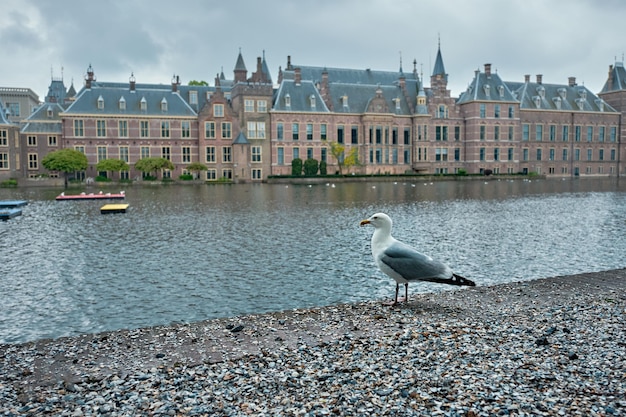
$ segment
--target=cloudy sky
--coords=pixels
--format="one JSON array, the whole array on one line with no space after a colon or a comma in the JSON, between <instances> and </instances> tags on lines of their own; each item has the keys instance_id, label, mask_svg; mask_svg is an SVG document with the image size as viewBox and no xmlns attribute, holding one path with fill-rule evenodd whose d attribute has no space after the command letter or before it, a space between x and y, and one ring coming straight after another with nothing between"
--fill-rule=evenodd
<instances>
[{"instance_id":1,"label":"cloudy sky","mask_svg":"<svg viewBox=\"0 0 626 417\"><path fill-rule=\"evenodd\" d=\"M99 80L125 82L133 72L138 82L170 84L173 74L179 75L185 85L191 80L207 80L212 86L215 76L223 69L229 80L240 48L249 73L255 70L256 58L264 53L275 82L279 66L285 67L288 54L296 65L303 65L384 70L398 70L401 59L404 72L412 72L414 59L429 83L439 40L452 95L457 96L466 88L476 70L488 63L507 81L522 81L525 74L543 74L543 83L565 83L570 75L597 93L606 81L608 66L622 60L626 46L623 30L626 15L626 0L223 0L58 0L3 0L0 16L0 87L30 87L43 99L52 76L64 79L67 87L73 80L76 90L81 89L87 68L91 63Z\"/></svg>"}]
</instances>

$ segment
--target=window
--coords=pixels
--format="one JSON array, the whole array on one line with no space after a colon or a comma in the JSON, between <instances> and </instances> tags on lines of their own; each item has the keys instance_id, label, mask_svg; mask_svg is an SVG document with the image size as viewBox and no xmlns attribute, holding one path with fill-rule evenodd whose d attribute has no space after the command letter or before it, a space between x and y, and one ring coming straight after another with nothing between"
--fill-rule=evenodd
<instances>
[{"instance_id":1,"label":"window","mask_svg":"<svg viewBox=\"0 0 626 417\"><path fill-rule=\"evenodd\" d=\"M6 105L6 109L9 113L9 117L20 117L20 103L18 102L7 102Z\"/></svg>"},{"instance_id":2,"label":"window","mask_svg":"<svg viewBox=\"0 0 626 417\"><path fill-rule=\"evenodd\" d=\"M306 151L307 155L307 159L312 159L313 157L313 148L307 148Z\"/></svg>"},{"instance_id":3,"label":"window","mask_svg":"<svg viewBox=\"0 0 626 417\"><path fill-rule=\"evenodd\" d=\"M507 155L507 157L509 161L513 161L514 159L514 148L508 148Z\"/></svg>"},{"instance_id":4,"label":"window","mask_svg":"<svg viewBox=\"0 0 626 417\"><path fill-rule=\"evenodd\" d=\"M524 148L523 151L523 161L528 161L529 159L529 150L528 148Z\"/></svg>"},{"instance_id":5,"label":"window","mask_svg":"<svg viewBox=\"0 0 626 417\"><path fill-rule=\"evenodd\" d=\"M84 135L84 121L82 120L74 120L74 124L73 122L74 128L74 136L77 137L83 137Z\"/></svg>"},{"instance_id":6,"label":"window","mask_svg":"<svg viewBox=\"0 0 626 417\"><path fill-rule=\"evenodd\" d=\"M267 101L265 100L258 100L257 103L257 112L266 112L267 110Z\"/></svg>"},{"instance_id":7,"label":"window","mask_svg":"<svg viewBox=\"0 0 626 417\"><path fill-rule=\"evenodd\" d=\"M147 121L140 121L140 137L149 137L149 122Z\"/></svg>"},{"instance_id":8,"label":"window","mask_svg":"<svg viewBox=\"0 0 626 417\"><path fill-rule=\"evenodd\" d=\"M538 124L537 126L536 124L536 141L542 141L543 137L543 125Z\"/></svg>"},{"instance_id":9,"label":"window","mask_svg":"<svg viewBox=\"0 0 626 417\"><path fill-rule=\"evenodd\" d=\"M615 149L611 149L610 154L610 159L611 161L615 161L616 157L616 151Z\"/></svg>"},{"instance_id":10,"label":"window","mask_svg":"<svg viewBox=\"0 0 626 417\"><path fill-rule=\"evenodd\" d=\"M542 159L542 149L537 149L536 152L536 159L537 161L541 161Z\"/></svg>"},{"instance_id":11,"label":"window","mask_svg":"<svg viewBox=\"0 0 626 417\"><path fill-rule=\"evenodd\" d=\"M549 128L549 139L552 143L553 142L556 140L556 125L550 125Z\"/></svg>"},{"instance_id":12,"label":"window","mask_svg":"<svg viewBox=\"0 0 626 417\"><path fill-rule=\"evenodd\" d=\"M599 149L598 154L598 159L599 161L603 161L604 159L604 149Z\"/></svg>"},{"instance_id":13,"label":"window","mask_svg":"<svg viewBox=\"0 0 626 417\"><path fill-rule=\"evenodd\" d=\"M494 161L499 161L500 153L499 148L494 148L494 153L493 157Z\"/></svg>"},{"instance_id":14,"label":"window","mask_svg":"<svg viewBox=\"0 0 626 417\"><path fill-rule=\"evenodd\" d=\"M479 157L480 161L485 161L485 155L486 149L484 148L480 148L479 151Z\"/></svg>"},{"instance_id":15,"label":"window","mask_svg":"<svg viewBox=\"0 0 626 417\"><path fill-rule=\"evenodd\" d=\"M522 127L522 140L524 141L528 141L529 139L529 129L531 127L527 124L523 124Z\"/></svg>"},{"instance_id":16,"label":"window","mask_svg":"<svg viewBox=\"0 0 626 417\"><path fill-rule=\"evenodd\" d=\"M184 138L189 138L190 136L190 122L188 121L182 121L181 124L181 137Z\"/></svg>"},{"instance_id":17,"label":"window","mask_svg":"<svg viewBox=\"0 0 626 417\"><path fill-rule=\"evenodd\" d=\"M248 138L250 139L254 139L257 137L256 122L248 122L247 125L247 130Z\"/></svg>"},{"instance_id":18,"label":"window","mask_svg":"<svg viewBox=\"0 0 626 417\"><path fill-rule=\"evenodd\" d=\"M142 146L140 149L141 159L148 158L150 157L150 148L147 146Z\"/></svg>"},{"instance_id":19,"label":"window","mask_svg":"<svg viewBox=\"0 0 626 417\"><path fill-rule=\"evenodd\" d=\"M321 124L320 127L320 139L323 140L327 140L327 124Z\"/></svg>"},{"instance_id":20,"label":"window","mask_svg":"<svg viewBox=\"0 0 626 417\"><path fill-rule=\"evenodd\" d=\"M222 148L222 162L227 163L232 162L232 148L228 146L226 146Z\"/></svg>"},{"instance_id":21,"label":"window","mask_svg":"<svg viewBox=\"0 0 626 417\"><path fill-rule=\"evenodd\" d=\"M283 147L279 147L278 149L277 147L277 164L280 165L284 165L284 149Z\"/></svg>"},{"instance_id":22,"label":"window","mask_svg":"<svg viewBox=\"0 0 626 417\"><path fill-rule=\"evenodd\" d=\"M604 126L600 126L598 132L598 141L600 142L604 142L605 140L605 128Z\"/></svg>"},{"instance_id":23,"label":"window","mask_svg":"<svg viewBox=\"0 0 626 417\"><path fill-rule=\"evenodd\" d=\"M277 139L279 140L283 140L284 138L284 124L282 123L277 123Z\"/></svg>"},{"instance_id":24,"label":"window","mask_svg":"<svg viewBox=\"0 0 626 417\"><path fill-rule=\"evenodd\" d=\"M494 127L494 140L499 140L500 138L500 127L501 126L497 125L495 126Z\"/></svg>"},{"instance_id":25,"label":"window","mask_svg":"<svg viewBox=\"0 0 626 417\"><path fill-rule=\"evenodd\" d=\"M247 99L245 100L244 101L244 112L254 112L254 100Z\"/></svg>"},{"instance_id":26,"label":"window","mask_svg":"<svg viewBox=\"0 0 626 417\"><path fill-rule=\"evenodd\" d=\"M128 137L128 121L124 120L120 120L119 122L118 120L118 131L119 137Z\"/></svg>"},{"instance_id":27,"label":"window","mask_svg":"<svg viewBox=\"0 0 626 417\"><path fill-rule=\"evenodd\" d=\"M232 169L223 169L222 172L222 178L227 179L232 179L233 175L232 173Z\"/></svg>"},{"instance_id":28,"label":"window","mask_svg":"<svg viewBox=\"0 0 626 417\"><path fill-rule=\"evenodd\" d=\"M563 125L562 128L562 141L566 142L567 140L568 142L569 130L569 126L565 125Z\"/></svg>"},{"instance_id":29,"label":"window","mask_svg":"<svg viewBox=\"0 0 626 417\"><path fill-rule=\"evenodd\" d=\"M259 146L252 146L251 149L251 154L252 162L262 162L261 156L262 154L262 148Z\"/></svg>"},{"instance_id":30,"label":"window","mask_svg":"<svg viewBox=\"0 0 626 417\"><path fill-rule=\"evenodd\" d=\"M170 125L169 121L161 121L161 137L164 138L169 138L170 136Z\"/></svg>"},{"instance_id":31,"label":"window","mask_svg":"<svg viewBox=\"0 0 626 417\"><path fill-rule=\"evenodd\" d=\"M511 141L514 139L514 126L509 126L508 129L508 140Z\"/></svg>"},{"instance_id":32,"label":"window","mask_svg":"<svg viewBox=\"0 0 626 417\"><path fill-rule=\"evenodd\" d=\"M610 128L610 142L615 142L616 140L616 138L617 128L614 126Z\"/></svg>"},{"instance_id":33,"label":"window","mask_svg":"<svg viewBox=\"0 0 626 417\"><path fill-rule=\"evenodd\" d=\"M313 111L316 107L316 100L314 95L310 95L309 100L310 107Z\"/></svg>"},{"instance_id":34,"label":"window","mask_svg":"<svg viewBox=\"0 0 626 417\"><path fill-rule=\"evenodd\" d=\"M222 122L221 125L221 138L225 139L233 137L232 136L232 126L231 122Z\"/></svg>"},{"instance_id":35,"label":"window","mask_svg":"<svg viewBox=\"0 0 626 417\"><path fill-rule=\"evenodd\" d=\"M494 108L494 117L496 118L500 118L500 105L495 105Z\"/></svg>"},{"instance_id":36,"label":"window","mask_svg":"<svg viewBox=\"0 0 626 417\"><path fill-rule=\"evenodd\" d=\"M198 103L198 95L197 91L190 91L189 94L189 101L191 105L197 105Z\"/></svg>"},{"instance_id":37,"label":"window","mask_svg":"<svg viewBox=\"0 0 626 417\"><path fill-rule=\"evenodd\" d=\"M127 163L129 162L129 147L127 146L121 146L119 149L119 159Z\"/></svg>"},{"instance_id":38,"label":"window","mask_svg":"<svg viewBox=\"0 0 626 417\"><path fill-rule=\"evenodd\" d=\"M53 147L57 146L57 136L48 136L48 146Z\"/></svg>"},{"instance_id":39,"label":"window","mask_svg":"<svg viewBox=\"0 0 626 417\"><path fill-rule=\"evenodd\" d=\"M162 158L167 160L171 160L171 148L168 146L166 146L161 148L161 156Z\"/></svg>"},{"instance_id":40,"label":"window","mask_svg":"<svg viewBox=\"0 0 626 417\"><path fill-rule=\"evenodd\" d=\"M206 179L209 180L216 180L217 178L217 173L215 169L208 169L206 173Z\"/></svg>"},{"instance_id":41,"label":"window","mask_svg":"<svg viewBox=\"0 0 626 417\"><path fill-rule=\"evenodd\" d=\"M0 130L0 146L8 146L8 143L7 130Z\"/></svg>"},{"instance_id":42,"label":"window","mask_svg":"<svg viewBox=\"0 0 626 417\"><path fill-rule=\"evenodd\" d=\"M293 123L292 126L292 140L298 140L299 138L299 124L297 123Z\"/></svg>"},{"instance_id":43,"label":"window","mask_svg":"<svg viewBox=\"0 0 626 417\"><path fill-rule=\"evenodd\" d=\"M34 153L29 153L28 156L28 166L29 170L37 170L38 168L38 155Z\"/></svg>"},{"instance_id":44,"label":"window","mask_svg":"<svg viewBox=\"0 0 626 417\"><path fill-rule=\"evenodd\" d=\"M256 126L257 128L257 139L265 139L266 135L265 132L266 132L265 127L265 122L257 122Z\"/></svg>"},{"instance_id":45,"label":"window","mask_svg":"<svg viewBox=\"0 0 626 417\"><path fill-rule=\"evenodd\" d=\"M85 154L85 150L84 146L75 146L74 149L81 153Z\"/></svg>"},{"instance_id":46,"label":"window","mask_svg":"<svg viewBox=\"0 0 626 417\"><path fill-rule=\"evenodd\" d=\"M327 150L326 148L322 148L321 151L321 155L320 160L322 161L327 162Z\"/></svg>"},{"instance_id":47,"label":"window","mask_svg":"<svg viewBox=\"0 0 626 417\"><path fill-rule=\"evenodd\" d=\"M575 149L574 152L574 159L575 161L579 161L580 159L580 149Z\"/></svg>"},{"instance_id":48,"label":"window","mask_svg":"<svg viewBox=\"0 0 626 417\"><path fill-rule=\"evenodd\" d=\"M307 123L306 126L306 139L308 140L312 140L313 138L313 124L309 123Z\"/></svg>"},{"instance_id":49,"label":"window","mask_svg":"<svg viewBox=\"0 0 626 417\"><path fill-rule=\"evenodd\" d=\"M358 126L352 126L351 129L351 143L354 144L358 144Z\"/></svg>"},{"instance_id":50,"label":"window","mask_svg":"<svg viewBox=\"0 0 626 417\"><path fill-rule=\"evenodd\" d=\"M37 146L37 137L35 136L28 136L27 138L27 142L28 146Z\"/></svg>"},{"instance_id":51,"label":"window","mask_svg":"<svg viewBox=\"0 0 626 417\"><path fill-rule=\"evenodd\" d=\"M185 163L190 163L191 161L191 148L187 146L185 146L181 148L182 154L182 162Z\"/></svg>"},{"instance_id":52,"label":"window","mask_svg":"<svg viewBox=\"0 0 626 417\"><path fill-rule=\"evenodd\" d=\"M102 96L99 96L97 100L97 107L99 110L103 110L104 108L104 100Z\"/></svg>"},{"instance_id":53,"label":"window","mask_svg":"<svg viewBox=\"0 0 626 417\"><path fill-rule=\"evenodd\" d=\"M592 142L593 138L593 126L588 126L587 129L587 142Z\"/></svg>"},{"instance_id":54,"label":"window","mask_svg":"<svg viewBox=\"0 0 626 417\"><path fill-rule=\"evenodd\" d=\"M107 159L107 147L105 146L98 146L97 149L97 162Z\"/></svg>"},{"instance_id":55,"label":"window","mask_svg":"<svg viewBox=\"0 0 626 417\"><path fill-rule=\"evenodd\" d=\"M562 159L563 161L567 161L568 159L568 149L566 148L564 148L562 154Z\"/></svg>"},{"instance_id":56,"label":"window","mask_svg":"<svg viewBox=\"0 0 626 417\"><path fill-rule=\"evenodd\" d=\"M435 151L435 160L438 161L447 161L448 159L448 149L446 148L436 148Z\"/></svg>"},{"instance_id":57,"label":"window","mask_svg":"<svg viewBox=\"0 0 626 417\"><path fill-rule=\"evenodd\" d=\"M483 141L485 140L486 132L486 127L485 125L481 125L480 128L480 140Z\"/></svg>"},{"instance_id":58,"label":"window","mask_svg":"<svg viewBox=\"0 0 626 417\"><path fill-rule=\"evenodd\" d=\"M454 151L454 161L460 161L460 158L461 152L460 148L455 148ZM407 163L411 162L407 160L406 163Z\"/></svg>"},{"instance_id":59,"label":"window","mask_svg":"<svg viewBox=\"0 0 626 417\"><path fill-rule=\"evenodd\" d=\"M293 151L293 159L299 158L299 148L295 147L297 148L293 148L292 153Z\"/></svg>"},{"instance_id":60,"label":"window","mask_svg":"<svg viewBox=\"0 0 626 417\"><path fill-rule=\"evenodd\" d=\"M549 151L549 161L554 161L555 159L555 150L554 148L550 148Z\"/></svg>"},{"instance_id":61,"label":"window","mask_svg":"<svg viewBox=\"0 0 626 417\"><path fill-rule=\"evenodd\" d=\"M382 127L380 126L376 126L375 133L375 143L377 144L381 144L382 142Z\"/></svg>"},{"instance_id":62,"label":"window","mask_svg":"<svg viewBox=\"0 0 626 417\"><path fill-rule=\"evenodd\" d=\"M209 163L215 163L216 161L216 148L213 146L207 146L206 149L205 156L206 154L206 162Z\"/></svg>"},{"instance_id":63,"label":"window","mask_svg":"<svg viewBox=\"0 0 626 417\"><path fill-rule=\"evenodd\" d=\"M146 112L147 110L147 100L143 96L141 100L140 103L140 109L142 112Z\"/></svg>"},{"instance_id":64,"label":"window","mask_svg":"<svg viewBox=\"0 0 626 417\"><path fill-rule=\"evenodd\" d=\"M581 138L581 126L575 126L575 142L580 142Z\"/></svg>"},{"instance_id":65,"label":"window","mask_svg":"<svg viewBox=\"0 0 626 417\"><path fill-rule=\"evenodd\" d=\"M486 108L485 104L480 104L480 118L485 118L486 116Z\"/></svg>"},{"instance_id":66,"label":"window","mask_svg":"<svg viewBox=\"0 0 626 417\"><path fill-rule=\"evenodd\" d=\"M215 123L216 122L205 122L205 138L210 139L216 139Z\"/></svg>"},{"instance_id":67,"label":"window","mask_svg":"<svg viewBox=\"0 0 626 417\"><path fill-rule=\"evenodd\" d=\"M447 141L448 139L448 126L435 126L435 136L436 141ZM481 126L481 129L483 135L484 133L484 126Z\"/></svg>"},{"instance_id":68,"label":"window","mask_svg":"<svg viewBox=\"0 0 626 417\"><path fill-rule=\"evenodd\" d=\"M164 97L161 102L161 111L163 112L167 112L168 110L168 103L166 99Z\"/></svg>"},{"instance_id":69,"label":"window","mask_svg":"<svg viewBox=\"0 0 626 417\"><path fill-rule=\"evenodd\" d=\"M104 120L98 120L96 121L97 127L97 136L100 137L106 137L106 121Z\"/></svg>"},{"instance_id":70,"label":"window","mask_svg":"<svg viewBox=\"0 0 626 417\"><path fill-rule=\"evenodd\" d=\"M122 97L124 96L120 97L118 104L119 108L119 110L125 110L126 108L126 101L124 97Z\"/></svg>"},{"instance_id":71,"label":"window","mask_svg":"<svg viewBox=\"0 0 626 417\"><path fill-rule=\"evenodd\" d=\"M262 178L262 170L257 168L251 170L253 180L261 180Z\"/></svg>"},{"instance_id":72,"label":"window","mask_svg":"<svg viewBox=\"0 0 626 417\"><path fill-rule=\"evenodd\" d=\"M410 145L410 128L406 127L405 129L404 127L404 145ZM459 127L457 126L455 126L455 140L459 140L458 139L457 133L459 132Z\"/></svg>"},{"instance_id":73,"label":"window","mask_svg":"<svg viewBox=\"0 0 626 417\"><path fill-rule=\"evenodd\" d=\"M587 152L587 161L592 161L592 158L593 154L592 149L588 149Z\"/></svg>"},{"instance_id":74,"label":"window","mask_svg":"<svg viewBox=\"0 0 626 417\"><path fill-rule=\"evenodd\" d=\"M339 144L343 144L344 142L344 127L343 125L339 125L337 128L337 141Z\"/></svg>"},{"instance_id":75,"label":"window","mask_svg":"<svg viewBox=\"0 0 626 417\"><path fill-rule=\"evenodd\" d=\"M214 117L224 117L224 105L222 104L214 104L213 107L213 111Z\"/></svg>"},{"instance_id":76,"label":"window","mask_svg":"<svg viewBox=\"0 0 626 417\"><path fill-rule=\"evenodd\" d=\"M0 153L0 169L9 169L9 166L8 153Z\"/></svg>"},{"instance_id":77,"label":"window","mask_svg":"<svg viewBox=\"0 0 626 417\"><path fill-rule=\"evenodd\" d=\"M508 117L510 118L514 118L514 106L510 105L508 109Z\"/></svg>"},{"instance_id":78,"label":"window","mask_svg":"<svg viewBox=\"0 0 626 417\"><path fill-rule=\"evenodd\" d=\"M438 109L437 118L443 119L447 119L448 117L448 110L447 106L443 105L439 105ZM399 99L398 102L399 104Z\"/></svg>"}]
</instances>

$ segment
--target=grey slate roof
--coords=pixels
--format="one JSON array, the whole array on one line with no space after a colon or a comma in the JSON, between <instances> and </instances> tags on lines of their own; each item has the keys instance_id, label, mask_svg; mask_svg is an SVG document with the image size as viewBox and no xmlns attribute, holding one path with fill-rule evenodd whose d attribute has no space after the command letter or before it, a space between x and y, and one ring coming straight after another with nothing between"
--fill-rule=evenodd
<instances>
[{"instance_id":1,"label":"grey slate roof","mask_svg":"<svg viewBox=\"0 0 626 417\"><path fill-rule=\"evenodd\" d=\"M44 103L35 110L25 121L21 129L21 133L62 133L62 124L60 115L64 110L63 106L59 103Z\"/></svg>"},{"instance_id":2,"label":"grey slate roof","mask_svg":"<svg viewBox=\"0 0 626 417\"><path fill-rule=\"evenodd\" d=\"M626 71L624 67L623 62L616 62L609 76L613 78L610 84L608 78L601 91L601 93L613 92L614 91L626 90Z\"/></svg>"},{"instance_id":3,"label":"grey slate roof","mask_svg":"<svg viewBox=\"0 0 626 417\"><path fill-rule=\"evenodd\" d=\"M250 143L242 132L239 133L239 134L233 142L233 144L239 144L246 145Z\"/></svg>"},{"instance_id":4,"label":"grey slate roof","mask_svg":"<svg viewBox=\"0 0 626 417\"><path fill-rule=\"evenodd\" d=\"M418 82L417 74L413 73L406 74L399 71L383 71L367 69L363 70L359 69L333 68L308 66L301 66L293 65L292 68L300 68L302 80L310 80L314 82L321 82L322 78L322 74L325 70L328 74L328 80L332 83L346 83L368 85L389 85L398 84L401 76L405 77L407 84ZM292 71L284 71L286 75Z\"/></svg>"},{"instance_id":5,"label":"grey slate roof","mask_svg":"<svg viewBox=\"0 0 626 417\"><path fill-rule=\"evenodd\" d=\"M521 109L567 110L570 111L593 111L616 112L614 109L584 86L577 85L557 84L551 84L531 82L526 83L514 82L508 82L507 84L514 94L520 104Z\"/></svg>"},{"instance_id":6,"label":"grey slate roof","mask_svg":"<svg viewBox=\"0 0 626 417\"><path fill-rule=\"evenodd\" d=\"M517 101L515 96L507 84L502 80L498 74L493 72L489 75L477 71L474 78L468 87L466 91L461 94L458 100L458 103L463 103L473 101L495 101L512 102Z\"/></svg>"},{"instance_id":7,"label":"grey slate roof","mask_svg":"<svg viewBox=\"0 0 626 417\"><path fill-rule=\"evenodd\" d=\"M288 80L284 79L276 93L274 101L273 110L280 111L309 112L329 112L329 111L313 82L309 80L302 81L300 85L296 85L294 80L290 79ZM311 107L311 97L314 97L315 107ZM290 106L287 106L287 98L289 98Z\"/></svg>"},{"instance_id":8,"label":"grey slate roof","mask_svg":"<svg viewBox=\"0 0 626 417\"><path fill-rule=\"evenodd\" d=\"M66 113L71 114L98 114L119 115L123 114L130 115L149 115L186 116L193 117L198 115L180 94L172 92L171 85L136 84L135 91L131 92L128 83L113 83L93 82L91 89L84 88L78 93L74 102L67 108ZM167 103L167 110L163 111L160 106L164 99ZM120 109L120 102L122 98L126 103L126 109ZM144 112L141 108L141 100L145 100L147 108ZM98 108L98 100L103 99L104 105L103 109Z\"/></svg>"},{"instance_id":9,"label":"grey slate roof","mask_svg":"<svg viewBox=\"0 0 626 417\"><path fill-rule=\"evenodd\" d=\"M443 75L444 76L446 81L447 81L447 74L446 74L440 47L439 46L437 53L435 64L433 68L433 72L432 75L434 76L439 75Z\"/></svg>"}]
</instances>

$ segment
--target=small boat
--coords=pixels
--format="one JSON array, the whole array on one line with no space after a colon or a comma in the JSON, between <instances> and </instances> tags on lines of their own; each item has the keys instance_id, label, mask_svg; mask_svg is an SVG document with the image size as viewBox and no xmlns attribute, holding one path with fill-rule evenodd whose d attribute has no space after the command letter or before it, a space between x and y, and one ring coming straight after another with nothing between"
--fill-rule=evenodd
<instances>
[{"instance_id":1,"label":"small boat","mask_svg":"<svg viewBox=\"0 0 626 417\"><path fill-rule=\"evenodd\" d=\"M25 200L4 200L0 201L0 209L11 208L15 208L24 206L28 204L29 203Z\"/></svg>"},{"instance_id":2,"label":"small boat","mask_svg":"<svg viewBox=\"0 0 626 417\"><path fill-rule=\"evenodd\" d=\"M127 208L128 210L129 204L107 204L105 205L100 208L101 214L127 213L126 212Z\"/></svg>"},{"instance_id":3,"label":"small boat","mask_svg":"<svg viewBox=\"0 0 626 417\"><path fill-rule=\"evenodd\" d=\"M56 197L56 200L89 200L112 199L125 199L125 194L124 190L119 193L104 193L101 191L98 193L88 193L82 192L81 194L73 195L67 195L63 193Z\"/></svg>"},{"instance_id":4,"label":"small boat","mask_svg":"<svg viewBox=\"0 0 626 417\"><path fill-rule=\"evenodd\" d=\"M16 207L12 208L0 208L0 220L5 221L18 216L22 214L22 210L19 208L14 208Z\"/></svg>"}]
</instances>

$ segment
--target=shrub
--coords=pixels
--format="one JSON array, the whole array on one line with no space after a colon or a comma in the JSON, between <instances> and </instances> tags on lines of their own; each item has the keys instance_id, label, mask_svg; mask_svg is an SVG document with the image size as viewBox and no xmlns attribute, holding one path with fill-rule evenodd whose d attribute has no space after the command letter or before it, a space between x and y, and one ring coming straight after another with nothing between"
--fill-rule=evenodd
<instances>
[{"instance_id":1,"label":"shrub","mask_svg":"<svg viewBox=\"0 0 626 417\"><path fill-rule=\"evenodd\" d=\"M95 179L96 182L111 182L111 179L108 178L104 176L96 176Z\"/></svg>"},{"instance_id":2,"label":"shrub","mask_svg":"<svg viewBox=\"0 0 626 417\"><path fill-rule=\"evenodd\" d=\"M308 158L304 163L304 175L307 176L316 176L319 168L319 164L317 160L316 159Z\"/></svg>"},{"instance_id":3,"label":"shrub","mask_svg":"<svg viewBox=\"0 0 626 417\"><path fill-rule=\"evenodd\" d=\"M18 184L16 179L9 179L5 180L0 183L0 187L6 188L17 187Z\"/></svg>"},{"instance_id":4,"label":"shrub","mask_svg":"<svg viewBox=\"0 0 626 417\"><path fill-rule=\"evenodd\" d=\"M181 174L179 177L180 180L186 181L193 180L193 175L189 174Z\"/></svg>"},{"instance_id":5,"label":"shrub","mask_svg":"<svg viewBox=\"0 0 626 417\"><path fill-rule=\"evenodd\" d=\"M460 169L457 171L457 175L461 176L465 176L467 175L467 171L464 169Z\"/></svg>"},{"instance_id":6,"label":"shrub","mask_svg":"<svg viewBox=\"0 0 626 417\"><path fill-rule=\"evenodd\" d=\"M303 166L303 162L301 158L296 158L292 160L292 175L294 176L298 176L302 175Z\"/></svg>"},{"instance_id":7,"label":"shrub","mask_svg":"<svg viewBox=\"0 0 626 417\"><path fill-rule=\"evenodd\" d=\"M327 165L326 161L320 161L319 166L320 175L327 175Z\"/></svg>"}]
</instances>

